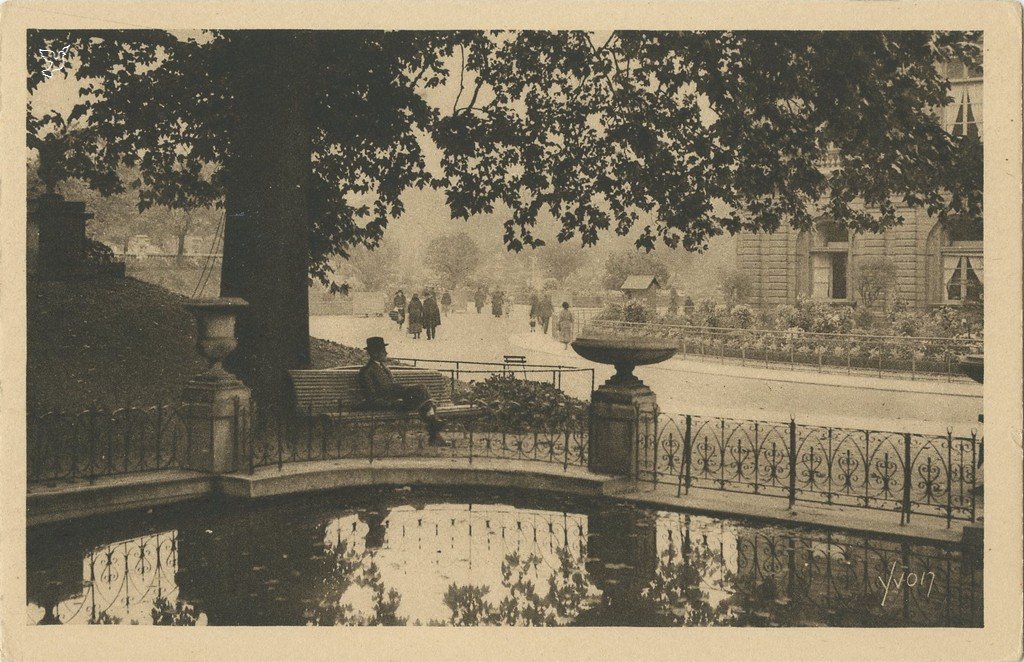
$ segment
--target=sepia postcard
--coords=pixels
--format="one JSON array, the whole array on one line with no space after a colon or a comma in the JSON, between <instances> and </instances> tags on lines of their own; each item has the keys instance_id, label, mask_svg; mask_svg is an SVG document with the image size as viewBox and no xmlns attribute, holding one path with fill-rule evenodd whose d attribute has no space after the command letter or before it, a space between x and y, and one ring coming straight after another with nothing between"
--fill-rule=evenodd
<instances>
[{"instance_id":1,"label":"sepia postcard","mask_svg":"<svg viewBox=\"0 0 1024 662\"><path fill-rule=\"evenodd\" d=\"M1015 660L1024 655L1022 560L1022 6L1004 1L571 2L187 2L14 0L0 5L2 270L0 657L5 660L98 659L516 659Z\"/></svg>"}]
</instances>

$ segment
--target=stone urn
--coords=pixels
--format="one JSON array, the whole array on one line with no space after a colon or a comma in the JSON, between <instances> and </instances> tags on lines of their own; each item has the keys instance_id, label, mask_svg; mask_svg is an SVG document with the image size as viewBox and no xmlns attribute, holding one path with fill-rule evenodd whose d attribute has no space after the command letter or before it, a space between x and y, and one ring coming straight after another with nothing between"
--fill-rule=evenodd
<instances>
[{"instance_id":1,"label":"stone urn","mask_svg":"<svg viewBox=\"0 0 1024 662\"><path fill-rule=\"evenodd\" d=\"M575 352L587 360L599 363L614 365L616 372L606 385L621 386L642 385L641 381L633 375L633 369L639 365L648 365L662 362L673 356L679 347L676 343L668 340L633 337L610 338L580 337L571 344Z\"/></svg>"},{"instance_id":2,"label":"stone urn","mask_svg":"<svg viewBox=\"0 0 1024 662\"><path fill-rule=\"evenodd\" d=\"M657 416L657 401L654 392L632 373L635 366L659 363L673 356L678 348L674 342L661 339L626 337L593 337L581 336L571 344L575 352L587 360L616 366L616 373L592 394L589 439L588 467L593 472L634 478L637 474L638 444L652 443L646 431L654 429Z\"/></svg>"},{"instance_id":3,"label":"stone urn","mask_svg":"<svg viewBox=\"0 0 1024 662\"><path fill-rule=\"evenodd\" d=\"M195 299L185 305L195 315L197 323L197 351L210 362L210 369L194 379L210 382L238 381L223 368L222 361L238 346L235 334L235 323L238 312L247 307L248 302L240 298L226 297L228 298Z\"/></svg>"}]
</instances>

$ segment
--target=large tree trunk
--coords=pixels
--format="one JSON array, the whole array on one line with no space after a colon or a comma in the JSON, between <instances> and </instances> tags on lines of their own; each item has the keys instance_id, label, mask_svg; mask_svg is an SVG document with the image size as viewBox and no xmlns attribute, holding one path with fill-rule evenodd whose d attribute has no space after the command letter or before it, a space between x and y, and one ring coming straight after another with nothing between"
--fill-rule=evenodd
<instances>
[{"instance_id":1,"label":"large tree trunk","mask_svg":"<svg viewBox=\"0 0 1024 662\"><path fill-rule=\"evenodd\" d=\"M236 106L228 172L221 295L243 297L251 304L236 326L239 345L227 364L248 383L262 404L287 404L287 370L309 365L308 285L309 237L307 190L311 165L311 131L309 75L310 33L285 31L232 32Z\"/></svg>"}]
</instances>

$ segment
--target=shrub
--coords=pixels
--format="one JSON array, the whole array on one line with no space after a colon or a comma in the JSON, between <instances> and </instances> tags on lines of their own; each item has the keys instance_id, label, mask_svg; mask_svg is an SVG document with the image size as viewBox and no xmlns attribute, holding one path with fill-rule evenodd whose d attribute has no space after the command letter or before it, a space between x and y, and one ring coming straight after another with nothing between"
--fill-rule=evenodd
<instances>
[{"instance_id":1,"label":"shrub","mask_svg":"<svg viewBox=\"0 0 1024 662\"><path fill-rule=\"evenodd\" d=\"M879 304L884 304L892 294L896 281L898 271L896 263L891 258L879 256L880 257L866 257L855 263L854 278L855 288L862 303L868 307L873 307Z\"/></svg>"},{"instance_id":2,"label":"shrub","mask_svg":"<svg viewBox=\"0 0 1024 662\"><path fill-rule=\"evenodd\" d=\"M749 274L738 269L731 269L720 274L721 290L725 301L727 305L731 305L744 302L749 299L753 293L754 287L754 282L752 278Z\"/></svg>"},{"instance_id":3,"label":"shrub","mask_svg":"<svg viewBox=\"0 0 1024 662\"><path fill-rule=\"evenodd\" d=\"M111 248L104 243L91 238L86 238L85 258L88 263L100 265L114 264L116 261L114 254Z\"/></svg>"},{"instance_id":4,"label":"shrub","mask_svg":"<svg viewBox=\"0 0 1024 662\"><path fill-rule=\"evenodd\" d=\"M628 300L622 310L623 320L627 322L644 323L655 320L655 313L643 301L637 300Z\"/></svg>"},{"instance_id":5,"label":"shrub","mask_svg":"<svg viewBox=\"0 0 1024 662\"><path fill-rule=\"evenodd\" d=\"M598 320L619 321L623 321L625 315L623 306L614 303L604 306L603 308L593 319Z\"/></svg>"},{"instance_id":6,"label":"shrub","mask_svg":"<svg viewBox=\"0 0 1024 662\"><path fill-rule=\"evenodd\" d=\"M739 328L752 328L755 317L754 311L750 306L743 304L739 304L732 309L731 314L735 326Z\"/></svg>"},{"instance_id":7,"label":"shrub","mask_svg":"<svg viewBox=\"0 0 1024 662\"><path fill-rule=\"evenodd\" d=\"M483 381L471 384L468 391L459 390L452 398L458 403L478 403L487 410L484 423L498 424L501 428L513 432L541 431L568 427L579 428L586 424L587 412L587 402L567 395L548 383L520 379L512 375L492 375Z\"/></svg>"}]
</instances>

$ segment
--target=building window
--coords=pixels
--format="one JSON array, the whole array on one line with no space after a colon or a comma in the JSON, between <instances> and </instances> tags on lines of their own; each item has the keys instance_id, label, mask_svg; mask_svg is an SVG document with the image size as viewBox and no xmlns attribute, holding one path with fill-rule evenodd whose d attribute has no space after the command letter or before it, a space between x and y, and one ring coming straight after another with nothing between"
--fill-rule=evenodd
<instances>
[{"instance_id":1,"label":"building window","mask_svg":"<svg viewBox=\"0 0 1024 662\"><path fill-rule=\"evenodd\" d=\"M929 238L931 261L934 276L931 302L950 304L977 303L983 301L984 279L983 242L983 222L981 218L961 217L949 217L936 226Z\"/></svg>"},{"instance_id":2,"label":"building window","mask_svg":"<svg viewBox=\"0 0 1024 662\"><path fill-rule=\"evenodd\" d=\"M976 138L980 136L979 128L977 119L980 108L976 108L976 101L972 101L971 90L966 87L957 91L955 106L955 117L950 132L954 135Z\"/></svg>"},{"instance_id":3,"label":"building window","mask_svg":"<svg viewBox=\"0 0 1024 662\"><path fill-rule=\"evenodd\" d=\"M810 296L815 299L836 300L848 300L849 234L845 226L831 219L821 219L815 226L813 244L810 254L811 277L810 282Z\"/></svg>"},{"instance_id":4,"label":"building window","mask_svg":"<svg viewBox=\"0 0 1024 662\"><path fill-rule=\"evenodd\" d=\"M813 275L811 297L818 299L836 299L843 300L847 299L847 277L848 257L846 253L836 252L817 252L812 255L812 267Z\"/></svg>"},{"instance_id":5,"label":"building window","mask_svg":"<svg viewBox=\"0 0 1024 662\"><path fill-rule=\"evenodd\" d=\"M945 301L962 303L983 301L983 257L976 255L964 255L944 253L943 258L944 292Z\"/></svg>"}]
</instances>

